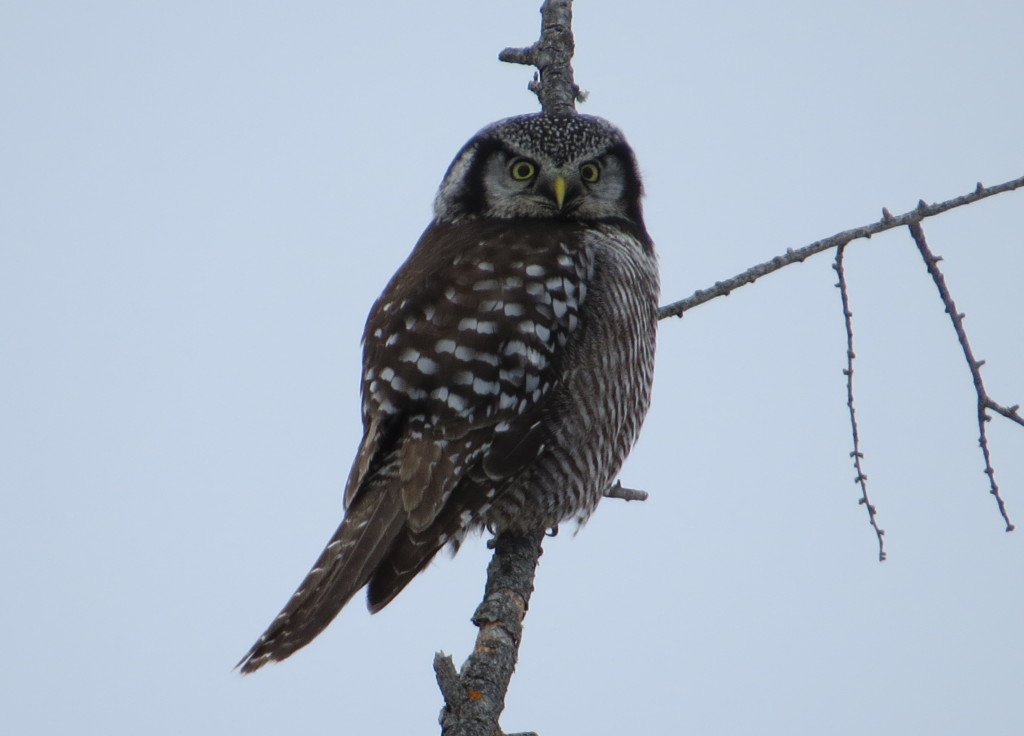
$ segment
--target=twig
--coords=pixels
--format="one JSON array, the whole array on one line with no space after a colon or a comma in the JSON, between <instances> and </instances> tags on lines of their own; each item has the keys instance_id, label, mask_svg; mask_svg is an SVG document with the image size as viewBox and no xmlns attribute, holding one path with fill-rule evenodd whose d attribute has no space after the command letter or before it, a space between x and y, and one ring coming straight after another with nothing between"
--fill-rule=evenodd
<instances>
[{"instance_id":1,"label":"twig","mask_svg":"<svg viewBox=\"0 0 1024 736\"><path fill-rule=\"evenodd\" d=\"M964 314L958 311L938 264L943 259L934 255L928 246L924 232L919 221L909 223L909 229L944 304L945 311L949 314L972 376L977 396L977 415L980 435L979 442L985 462L985 471L990 483L990 493L994 496L1006 525L1006 532L1013 531L1015 527L1010 520L998 487L991 461L986 429L986 423L991 419L986 410L992 410L1023 426L1024 420L1018 413L1019 406L1005 407L992 400L986 391L980 371L985 361L975 359L963 323ZM927 207L923 201L919 204L919 209Z\"/></svg>"},{"instance_id":2,"label":"twig","mask_svg":"<svg viewBox=\"0 0 1024 736\"><path fill-rule=\"evenodd\" d=\"M833 266L838 276L836 287L840 290L847 340L847 365L843 372L846 377L847 399L853 442L853 451L849 454L853 459L856 472L855 483L859 484L861 495L859 503L865 506L868 512L869 522L876 534L879 551L879 561L885 561L886 555L884 544L884 530L879 527L876 518L876 507L871 503L866 485L867 477L862 468L863 453L860 451L858 426L854 402L853 383L855 353L853 347L852 311L850 310L847 284L845 276L844 259L846 244L838 246Z\"/></svg>"},{"instance_id":3,"label":"twig","mask_svg":"<svg viewBox=\"0 0 1024 736\"><path fill-rule=\"evenodd\" d=\"M437 652L434 657L433 666L438 684L446 704L452 704L448 707L457 708L462 708L469 699L468 695L462 687L458 672L450 655L446 655L442 652Z\"/></svg>"},{"instance_id":4,"label":"twig","mask_svg":"<svg viewBox=\"0 0 1024 736\"><path fill-rule=\"evenodd\" d=\"M531 46L523 48L505 48L499 55L500 61L535 66L538 70L528 87L538 96L544 113L570 115L575 113L575 102L584 100L585 96L575 83L571 61L574 51L574 40L571 28L572 20L572 0L545 0L541 8L542 28L540 39Z\"/></svg>"},{"instance_id":5,"label":"twig","mask_svg":"<svg viewBox=\"0 0 1024 736\"><path fill-rule=\"evenodd\" d=\"M445 702L440 718L443 736L493 736L500 733L497 722L504 707L504 699L517 659L522 632L522 625L533 589L534 574L542 549L544 531L530 534L501 533L495 539L493 556L489 565L484 600L474 614L473 622L479 629L474 650L462 667L461 673L456 673L451 658L439 653L435 655L434 668Z\"/></svg>"},{"instance_id":6,"label":"twig","mask_svg":"<svg viewBox=\"0 0 1024 736\"><path fill-rule=\"evenodd\" d=\"M1024 187L1024 176L1016 179L987 188L978 183L974 192L942 202L917 208L894 218L885 210L881 221L845 231L795 250L789 248L785 254L753 267L731 278L717 282L712 288L697 290L693 295L659 308L659 319L674 316L681 317L685 311L718 297L727 295L739 287L752 283L763 276L822 252L861 238L869 238L873 235L890 229L919 222L928 217L1004 192Z\"/></svg>"},{"instance_id":7,"label":"twig","mask_svg":"<svg viewBox=\"0 0 1024 736\"><path fill-rule=\"evenodd\" d=\"M646 501L650 495L645 491L623 487L620 480L605 491L603 495L608 498L616 498L628 501Z\"/></svg>"}]
</instances>

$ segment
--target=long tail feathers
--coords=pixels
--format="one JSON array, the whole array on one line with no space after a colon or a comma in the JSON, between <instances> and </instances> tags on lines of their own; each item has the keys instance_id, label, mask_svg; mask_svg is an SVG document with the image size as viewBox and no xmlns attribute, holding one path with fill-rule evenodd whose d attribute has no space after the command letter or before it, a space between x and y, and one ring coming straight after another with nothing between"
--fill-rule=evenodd
<instances>
[{"instance_id":1,"label":"long tail feathers","mask_svg":"<svg viewBox=\"0 0 1024 736\"><path fill-rule=\"evenodd\" d=\"M237 665L243 674L251 673L270 661L283 660L313 640L336 616L353 595L367 584L393 545L404 525L405 514L398 494L383 492L363 493L351 507L312 569L281 612Z\"/></svg>"}]
</instances>

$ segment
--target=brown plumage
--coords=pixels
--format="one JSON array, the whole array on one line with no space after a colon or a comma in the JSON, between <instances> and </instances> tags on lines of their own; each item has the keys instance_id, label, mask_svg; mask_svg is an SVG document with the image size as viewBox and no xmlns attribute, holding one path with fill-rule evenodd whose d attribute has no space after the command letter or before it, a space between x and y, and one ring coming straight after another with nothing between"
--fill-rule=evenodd
<instances>
[{"instance_id":1,"label":"brown plumage","mask_svg":"<svg viewBox=\"0 0 1024 736\"><path fill-rule=\"evenodd\" d=\"M614 477L635 440L648 404L653 367L658 285L653 245L643 226L639 201L641 188L632 154L617 130L600 119L581 116L558 118L536 115L502 121L481 131L456 157L439 191L433 221L372 308L363 337L363 436L345 490L346 516L301 586L239 665L244 673L289 656L321 632L358 590L368 586L368 606L373 613L391 601L445 544L459 545L467 532L483 527L526 531L550 528L567 519L585 521Z\"/></svg>"}]
</instances>

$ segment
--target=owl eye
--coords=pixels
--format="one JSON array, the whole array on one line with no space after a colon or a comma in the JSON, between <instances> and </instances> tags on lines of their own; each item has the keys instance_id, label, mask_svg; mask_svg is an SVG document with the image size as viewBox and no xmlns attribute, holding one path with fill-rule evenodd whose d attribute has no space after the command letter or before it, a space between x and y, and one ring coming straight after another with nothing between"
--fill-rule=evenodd
<instances>
[{"instance_id":1,"label":"owl eye","mask_svg":"<svg viewBox=\"0 0 1024 736\"><path fill-rule=\"evenodd\" d=\"M600 178L600 166L595 162L588 162L580 165L580 175L584 182L592 184L597 182Z\"/></svg>"},{"instance_id":2,"label":"owl eye","mask_svg":"<svg viewBox=\"0 0 1024 736\"><path fill-rule=\"evenodd\" d=\"M513 179L519 181L525 181L533 178L537 172L536 166L531 162L524 159L516 159L511 163L509 171Z\"/></svg>"}]
</instances>

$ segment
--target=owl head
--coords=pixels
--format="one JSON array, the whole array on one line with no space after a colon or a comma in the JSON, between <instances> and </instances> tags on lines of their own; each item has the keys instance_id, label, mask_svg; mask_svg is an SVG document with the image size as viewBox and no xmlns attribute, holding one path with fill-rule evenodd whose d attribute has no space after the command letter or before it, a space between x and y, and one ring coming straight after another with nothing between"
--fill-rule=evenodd
<instances>
[{"instance_id":1,"label":"owl head","mask_svg":"<svg viewBox=\"0 0 1024 736\"><path fill-rule=\"evenodd\" d=\"M613 219L624 219L642 227L641 195L642 186L633 152L618 129L607 121L594 116L530 114L501 120L482 129L458 153L446 173L435 200L435 217L438 222L454 223L475 218L539 218L589 221Z\"/></svg>"}]
</instances>

